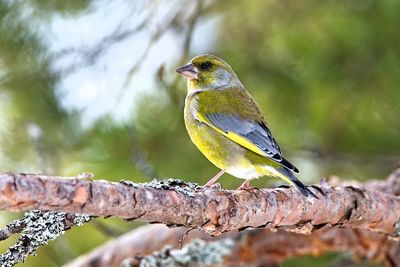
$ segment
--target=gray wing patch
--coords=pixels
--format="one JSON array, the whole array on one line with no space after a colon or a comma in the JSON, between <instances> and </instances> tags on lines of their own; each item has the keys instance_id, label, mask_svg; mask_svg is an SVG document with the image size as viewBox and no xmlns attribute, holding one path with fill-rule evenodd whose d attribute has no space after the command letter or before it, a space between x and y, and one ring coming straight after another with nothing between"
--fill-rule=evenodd
<instances>
[{"instance_id":1,"label":"gray wing patch","mask_svg":"<svg viewBox=\"0 0 400 267\"><path fill-rule=\"evenodd\" d=\"M233 115L229 115L218 113L209 113L204 116L217 127L225 132L233 132L249 140L259 148L266 153L267 156L288 169L298 173L298 169L288 161L282 157L282 153L279 146L273 137L270 131L266 125L262 122L257 122L243 119Z\"/></svg>"},{"instance_id":2,"label":"gray wing patch","mask_svg":"<svg viewBox=\"0 0 400 267\"><path fill-rule=\"evenodd\" d=\"M233 132L241 136L246 138L256 145L259 148L264 151L267 155L271 157L276 154L280 155L281 151L279 147L266 126L252 121L242 119L236 116L228 115L217 113L205 114L207 119L211 121L217 127L226 132Z\"/></svg>"}]
</instances>

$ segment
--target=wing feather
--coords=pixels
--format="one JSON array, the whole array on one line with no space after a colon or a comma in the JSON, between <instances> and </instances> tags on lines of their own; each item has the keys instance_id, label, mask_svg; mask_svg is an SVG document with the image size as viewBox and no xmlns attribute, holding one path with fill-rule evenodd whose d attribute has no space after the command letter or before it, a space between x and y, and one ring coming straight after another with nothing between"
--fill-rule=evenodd
<instances>
[{"instance_id":1,"label":"wing feather","mask_svg":"<svg viewBox=\"0 0 400 267\"><path fill-rule=\"evenodd\" d=\"M221 133L233 141L246 148L260 155L268 158L280 164L284 167L290 170L298 173L298 169L283 157L281 150L275 139L273 137L270 131L264 122L257 122L241 118L237 116L220 113L206 113L204 114L198 113L199 120Z\"/></svg>"}]
</instances>

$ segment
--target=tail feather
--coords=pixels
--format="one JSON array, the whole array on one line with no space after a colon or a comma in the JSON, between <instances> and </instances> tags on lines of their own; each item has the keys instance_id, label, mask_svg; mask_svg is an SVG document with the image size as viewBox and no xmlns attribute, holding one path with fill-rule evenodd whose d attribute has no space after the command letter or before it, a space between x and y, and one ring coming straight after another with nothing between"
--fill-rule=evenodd
<instances>
[{"instance_id":1,"label":"tail feather","mask_svg":"<svg viewBox=\"0 0 400 267\"><path fill-rule=\"evenodd\" d=\"M291 171L286 169L287 168L279 168L277 170L280 175L278 175L279 177L280 178L296 187L298 191L306 197L311 196L317 199L319 199L314 193L305 186L302 182L297 179Z\"/></svg>"},{"instance_id":2,"label":"tail feather","mask_svg":"<svg viewBox=\"0 0 400 267\"><path fill-rule=\"evenodd\" d=\"M310 195L315 198L318 199L320 199L310 190L302 183L296 178L296 180L291 180L293 181L293 185L305 196L308 197Z\"/></svg>"}]
</instances>

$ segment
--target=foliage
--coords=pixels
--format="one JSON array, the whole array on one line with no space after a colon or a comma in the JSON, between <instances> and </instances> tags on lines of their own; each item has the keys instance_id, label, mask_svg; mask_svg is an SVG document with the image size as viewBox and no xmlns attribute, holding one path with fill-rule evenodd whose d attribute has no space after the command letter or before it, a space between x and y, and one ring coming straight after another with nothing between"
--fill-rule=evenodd
<instances>
[{"instance_id":1,"label":"foliage","mask_svg":"<svg viewBox=\"0 0 400 267\"><path fill-rule=\"evenodd\" d=\"M107 49L119 43L132 47L132 66L138 62L148 69L146 58L152 57L152 49L138 56L132 35L142 34L140 38L150 38L149 46L161 46L166 53L172 48L166 37L185 44L180 52L182 57L167 63L151 59L158 69L153 78L138 74L135 67L126 75L137 75L136 79L127 78L127 84L122 90L137 92L126 120L118 120L110 113L90 123L82 121L82 111L61 105L64 96L60 93L59 84L71 74L55 67L60 55L50 50L51 37L46 26L58 17L82 18L100 10L107 10L112 4L101 1L45 1L32 0L28 1L0 1L0 169L24 172L51 172L63 175L76 175L81 172L90 172L99 177L112 177L116 179L133 179L137 182L150 181L153 176L182 178L191 181L204 182L218 171L192 145L185 131L182 116L185 84L181 78L177 78L174 69L197 52L215 53L228 61L246 86L263 108L270 125L285 153L303 172L303 180L314 181L321 175L338 174L354 178L378 176L382 177L389 172L400 150L399 120L400 100L400 37L398 33L400 2L392 0L372 1L277 1L273 0L196 2L184 1L178 14L168 21L156 8L165 9L160 0L150 4L126 5L139 14L143 11L157 10L145 18L142 27L121 33L119 27L91 56L96 57L85 61L79 53L75 57L76 62L85 62L84 66L74 65L77 69L97 67L97 59L108 53ZM81 240L76 236L64 240L78 255L98 244L100 238ZM242 183L225 175L221 180L224 187L232 188ZM202 43L215 38L212 48L202 48ZM163 20L159 31L153 29L153 20ZM119 24L127 28L130 22L121 16ZM207 26L210 19L216 19L219 27ZM262 179L255 184L266 187L267 181ZM191 27L195 28L208 27L205 31L195 32ZM140 81L152 79L151 86ZM46 253L39 252L39 258L46 258ZM74 231L89 231L85 227ZM121 227L125 222L113 223ZM28 259L28 263L41 261Z\"/></svg>"}]
</instances>

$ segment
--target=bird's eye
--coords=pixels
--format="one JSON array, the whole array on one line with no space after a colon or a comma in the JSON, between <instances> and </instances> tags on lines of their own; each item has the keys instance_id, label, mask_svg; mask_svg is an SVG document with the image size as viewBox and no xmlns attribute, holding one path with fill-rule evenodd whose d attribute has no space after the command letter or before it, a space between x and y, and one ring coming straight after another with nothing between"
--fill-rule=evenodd
<instances>
[{"instance_id":1,"label":"bird's eye","mask_svg":"<svg viewBox=\"0 0 400 267\"><path fill-rule=\"evenodd\" d=\"M200 65L200 69L203 70L208 70L212 67L212 63L208 61L205 62Z\"/></svg>"}]
</instances>

